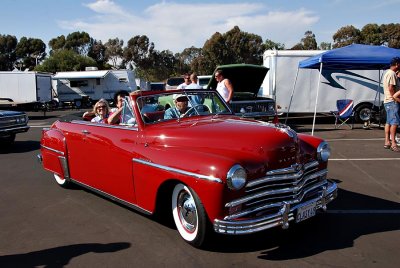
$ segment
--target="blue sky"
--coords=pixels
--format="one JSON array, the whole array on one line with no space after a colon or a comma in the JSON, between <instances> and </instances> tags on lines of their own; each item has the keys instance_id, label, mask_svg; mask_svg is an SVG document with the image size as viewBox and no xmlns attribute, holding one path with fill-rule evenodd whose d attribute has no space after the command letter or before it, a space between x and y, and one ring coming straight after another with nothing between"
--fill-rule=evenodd
<instances>
[{"instance_id":1,"label":"blue sky","mask_svg":"<svg viewBox=\"0 0 400 268\"><path fill-rule=\"evenodd\" d=\"M365 0L277 0L273 1L263 0L248 1L225 0L215 1L203 0L199 1L113 0L1 0L2 6L0 10L0 34L8 34L15 35L19 40L22 36L42 39L47 45L51 38L77 31L86 31L94 38L105 42L110 38L118 37L126 42L135 35L147 35L158 51L168 49L175 53L192 46L202 47L205 41L216 32L224 33L236 25L243 31L260 35L264 40L268 39L285 44L287 49L299 42L307 30L311 30L316 36L317 42L333 42L332 36L340 28L347 25L352 25L360 29L365 25L369 23L385 24L390 23L399 23L400 0L383 0L379 1Z\"/></svg>"}]
</instances>

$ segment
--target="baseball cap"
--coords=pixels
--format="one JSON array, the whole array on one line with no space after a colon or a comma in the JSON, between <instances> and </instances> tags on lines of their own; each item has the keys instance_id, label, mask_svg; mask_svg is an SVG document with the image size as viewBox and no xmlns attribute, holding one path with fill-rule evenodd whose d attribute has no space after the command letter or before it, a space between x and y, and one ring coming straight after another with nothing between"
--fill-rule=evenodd
<instances>
[{"instance_id":1,"label":"baseball cap","mask_svg":"<svg viewBox=\"0 0 400 268\"><path fill-rule=\"evenodd\" d=\"M180 98L182 98L181 102L182 101L188 101L188 99L186 95L182 94L173 94L173 99L174 101Z\"/></svg>"}]
</instances>

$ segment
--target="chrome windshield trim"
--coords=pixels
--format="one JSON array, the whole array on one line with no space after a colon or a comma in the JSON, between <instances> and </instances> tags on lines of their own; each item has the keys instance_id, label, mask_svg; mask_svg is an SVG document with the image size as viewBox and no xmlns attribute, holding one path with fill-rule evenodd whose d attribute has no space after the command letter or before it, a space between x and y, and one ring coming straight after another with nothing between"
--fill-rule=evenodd
<instances>
[{"instance_id":1,"label":"chrome windshield trim","mask_svg":"<svg viewBox=\"0 0 400 268\"><path fill-rule=\"evenodd\" d=\"M78 120L72 120L71 123L82 125L84 125L96 127L100 127L118 129L122 129L132 131L138 131L138 127L131 126L127 125L113 125L101 123L95 123L86 121Z\"/></svg>"},{"instance_id":2,"label":"chrome windshield trim","mask_svg":"<svg viewBox=\"0 0 400 268\"><path fill-rule=\"evenodd\" d=\"M49 150L56 153L64 156L64 152L54 149L44 145L41 145L42 148Z\"/></svg>"},{"instance_id":3,"label":"chrome windshield trim","mask_svg":"<svg viewBox=\"0 0 400 268\"><path fill-rule=\"evenodd\" d=\"M153 163L145 160L133 158L132 161L146 165L148 165L154 167L172 172L189 176L199 179L210 181L212 182L223 183L221 179L220 178L216 178L212 176L210 176L194 173L166 166Z\"/></svg>"}]
</instances>

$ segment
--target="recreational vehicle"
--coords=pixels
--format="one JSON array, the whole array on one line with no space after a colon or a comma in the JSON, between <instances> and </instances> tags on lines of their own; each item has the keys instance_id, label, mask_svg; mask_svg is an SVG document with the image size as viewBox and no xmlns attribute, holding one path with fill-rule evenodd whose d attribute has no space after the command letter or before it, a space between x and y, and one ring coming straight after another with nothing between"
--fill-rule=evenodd
<instances>
[{"instance_id":1,"label":"recreational vehicle","mask_svg":"<svg viewBox=\"0 0 400 268\"><path fill-rule=\"evenodd\" d=\"M30 71L26 72L16 71L5 71L0 73L0 107L11 109L16 109L29 111L32 110L47 109L52 102L52 74L48 73L43 73Z\"/></svg>"},{"instance_id":2,"label":"recreational vehicle","mask_svg":"<svg viewBox=\"0 0 400 268\"><path fill-rule=\"evenodd\" d=\"M380 106L383 99L383 90L380 84L380 78L382 75L382 71L376 70L322 70L320 81L319 69L298 69L299 62L308 58L324 52L323 50L313 50L309 51L305 50L267 50L264 54L264 65L270 69L265 78L259 94L270 97L275 99L278 107L278 113L299 113L303 114L314 113L317 90L319 85L319 92L317 109L317 113L329 113L336 110L336 101L339 99L353 99L356 113L356 118L360 121L366 121L370 119L372 109Z\"/></svg>"},{"instance_id":3,"label":"recreational vehicle","mask_svg":"<svg viewBox=\"0 0 400 268\"><path fill-rule=\"evenodd\" d=\"M58 72L53 78L53 87L57 95L58 100L62 106L70 105L78 108L91 106L92 103L102 98L106 99L112 102L115 93L120 90L125 90L129 92L136 90L135 74L130 70L107 70L87 69L86 71L64 72Z\"/></svg>"}]
</instances>

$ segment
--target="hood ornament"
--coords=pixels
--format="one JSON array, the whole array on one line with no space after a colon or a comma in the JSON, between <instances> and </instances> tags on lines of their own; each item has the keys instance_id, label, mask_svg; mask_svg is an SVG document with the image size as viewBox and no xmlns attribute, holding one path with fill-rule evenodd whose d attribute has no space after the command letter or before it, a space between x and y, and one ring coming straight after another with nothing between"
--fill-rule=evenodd
<instances>
[{"instance_id":1,"label":"hood ornament","mask_svg":"<svg viewBox=\"0 0 400 268\"><path fill-rule=\"evenodd\" d=\"M295 139L296 141L297 139L297 133L288 126L284 124L278 123L279 124L275 124L275 126L280 132L285 133L291 138Z\"/></svg>"}]
</instances>

